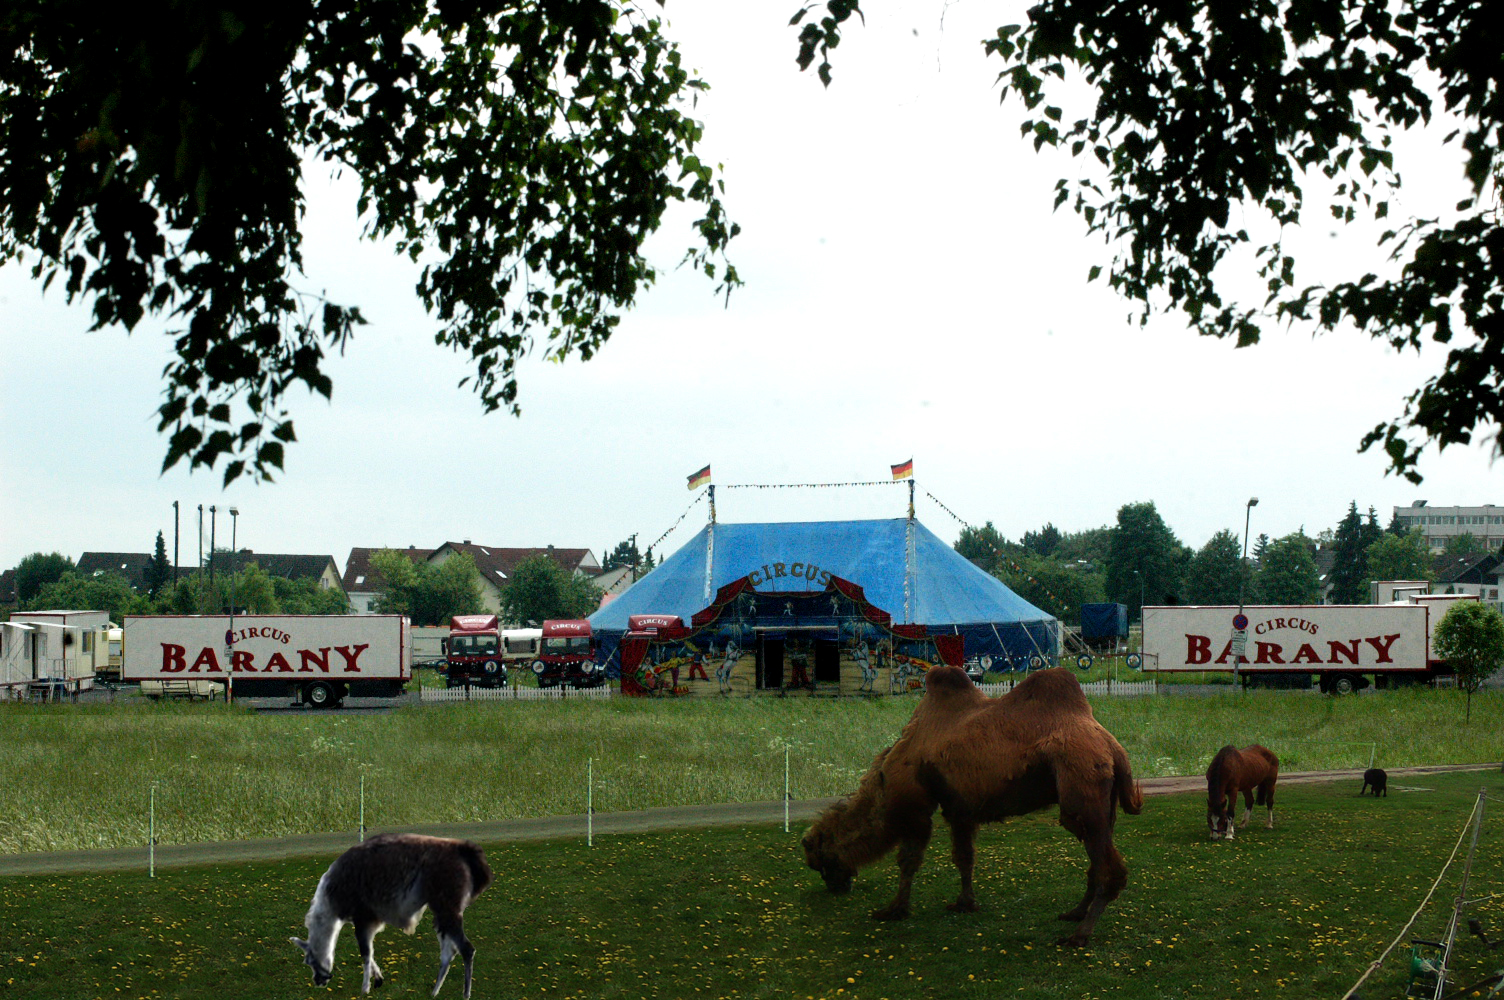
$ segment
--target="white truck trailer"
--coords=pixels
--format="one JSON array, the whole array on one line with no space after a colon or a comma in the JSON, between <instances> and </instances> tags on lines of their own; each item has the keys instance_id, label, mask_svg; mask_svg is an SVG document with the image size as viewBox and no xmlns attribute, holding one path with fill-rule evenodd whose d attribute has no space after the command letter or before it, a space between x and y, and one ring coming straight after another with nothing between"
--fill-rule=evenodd
<instances>
[{"instance_id":1,"label":"white truck trailer","mask_svg":"<svg viewBox=\"0 0 1504 1000\"><path fill-rule=\"evenodd\" d=\"M1477 599L1471 595L1418 595L1407 601L1377 605L1251 605L1243 607L1243 653L1236 661L1236 673L1246 686L1309 687L1313 676L1324 693L1347 693L1374 685L1381 688L1409 683L1429 683L1452 672L1434 654L1432 641L1436 625L1453 601ZM1152 606L1143 608L1143 671L1148 672L1234 672L1238 606Z\"/></svg>"},{"instance_id":2,"label":"white truck trailer","mask_svg":"<svg viewBox=\"0 0 1504 1000\"><path fill-rule=\"evenodd\" d=\"M345 697L393 697L401 694L411 675L409 624L405 617L384 615L310 616L126 616L123 625L122 679L140 682L207 681L226 683L232 676L234 696L282 697L316 708L336 707Z\"/></svg>"}]
</instances>

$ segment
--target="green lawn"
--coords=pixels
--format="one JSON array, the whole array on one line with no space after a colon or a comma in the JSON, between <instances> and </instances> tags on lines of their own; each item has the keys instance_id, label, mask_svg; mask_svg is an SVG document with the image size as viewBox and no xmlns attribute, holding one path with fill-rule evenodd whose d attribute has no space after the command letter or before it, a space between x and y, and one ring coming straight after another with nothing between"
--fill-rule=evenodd
<instances>
[{"instance_id":1,"label":"green lawn","mask_svg":"<svg viewBox=\"0 0 1504 1000\"><path fill-rule=\"evenodd\" d=\"M380 714L255 713L224 704L0 705L6 767L0 770L0 853L146 844L149 792L155 782L159 843L186 843L357 829L361 776L365 777L367 826L496 820L584 812L586 760L594 758L595 807L601 811L709 803L777 800L783 793L784 749L788 748L794 798L813 798L849 792L876 752L894 739L916 704L912 698L828 700L798 697L672 702L645 700L453 704L417 706ZM1460 692L1407 689L1344 699L1278 691L1220 692L1207 696L1098 697L1092 700L1097 717L1123 742L1138 777L1202 773L1217 747L1262 741L1280 756L1284 771L1367 766L1371 753L1381 767L1504 760L1504 692L1486 690L1474 698L1471 723L1464 726Z\"/></svg>"},{"instance_id":2,"label":"green lawn","mask_svg":"<svg viewBox=\"0 0 1504 1000\"><path fill-rule=\"evenodd\" d=\"M899 925L871 922L866 911L886 901L896 882L891 859L863 873L850 897L830 897L800 859L796 836L771 827L598 838L592 850L579 840L487 846L497 881L466 913L467 932L477 947L475 998L789 997L870 1000L930 997L1121 998L1135 1000L1339 997L1404 924L1450 853L1480 786L1493 798L1474 866L1470 898L1504 890L1504 775L1487 772L1426 777L1382 800L1357 797L1353 783L1281 787L1277 830L1255 825L1229 844L1206 839L1201 796L1151 798L1140 817L1119 816L1117 841L1130 866L1129 888L1105 914L1090 948L1066 951L1051 943L1068 927L1052 917L1075 903L1083 886L1085 854L1046 812L982 831L977 870L980 913L954 916L942 908L957 890L946 837L939 832L915 887L913 917ZM0 879L0 998L200 997L323 998L357 996L360 966L350 931L340 939L332 987L316 990L288 936L297 933L318 877L332 858L171 871L150 880L142 873ZM376 940L389 998L427 996L438 951L427 917L414 938L388 930ZM1458 966L1470 982L1504 963L1463 938ZM1405 963L1397 953L1363 996L1394 998L1403 990ZM1420 936L1439 937L1457 879L1451 878L1415 929ZM1504 933L1504 906L1490 899L1473 910L1494 934ZM442 996L459 997L460 981L453 972Z\"/></svg>"}]
</instances>

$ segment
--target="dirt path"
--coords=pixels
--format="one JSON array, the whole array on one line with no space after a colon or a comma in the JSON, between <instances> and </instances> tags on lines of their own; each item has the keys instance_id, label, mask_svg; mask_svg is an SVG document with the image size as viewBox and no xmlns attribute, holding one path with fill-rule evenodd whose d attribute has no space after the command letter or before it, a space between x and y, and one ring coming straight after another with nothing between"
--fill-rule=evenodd
<instances>
[{"instance_id":1,"label":"dirt path","mask_svg":"<svg viewBox=\"0 0 1504 1000\"><path fill-rule=\"evenodd\" d=\"M161 868L335 855L357 842L357 833L351 831L254 840L157 846L155 862ZM593 830L600 835L649 832L700 827L780 823L784 817L783 802L769 802L672 807L595 814ZM372 828L369 832L414 832L463 838L486 843L585 837L588 819L583 814L503 821ZM0 876L147 869L148 849L142 847L0 855ZM1145 796L1184 794L1206 789L1204 776L1149 778L1140 783ZM1282 785L1346 781L1361 783L1362 769L1286 773L1279 776ZM1448 772L1499 770L1501 764L1486 764L1388 768L1390 778ZM834 798L790 801L788 811L790 823L807 821L834 802Z\"/></svg>"}]
</instances>

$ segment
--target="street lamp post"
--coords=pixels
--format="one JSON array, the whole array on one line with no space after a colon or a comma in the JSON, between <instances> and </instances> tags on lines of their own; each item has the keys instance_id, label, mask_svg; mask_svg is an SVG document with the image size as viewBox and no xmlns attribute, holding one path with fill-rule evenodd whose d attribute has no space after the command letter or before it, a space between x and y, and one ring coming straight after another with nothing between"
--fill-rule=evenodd
<instances>
[{"instance_id":1,"label":"street lamp post","mask_svg":"<svg viewBox=\"0 0 1504 1000\"><path fill-rule=\"evenodd\" d=\"M236 606L237 582L236 568L238 515L238 510L234 505L228 509L232 519L231 579L231 595L229 619L229 629L227 635L227 679L226 702L233 703L233 680L234 658L233 643Z\"/></svg>"},{"instance_id":2,"label":"street lamp post","mask_svg":"<svg viewBox=\"0 0 1504 1000\"><path fill-rule=\"evenodd\" d=\"M1246 577L1246 571L1249 528L1251 520L1251 509L1259 503L1258 497L1251 497L1247 502L1245 508L1245 527L1242 560L1239 567L1239 594L1238 621L1243 620L1245 605L1244 581ZM1246 627L1241 629L1234 627L1233 673L1235 686L1239 679L1239 662L1246 644ZM1243 643L1237 642L1238 632L1242 632Z\"/></svg>"}]
</instances>

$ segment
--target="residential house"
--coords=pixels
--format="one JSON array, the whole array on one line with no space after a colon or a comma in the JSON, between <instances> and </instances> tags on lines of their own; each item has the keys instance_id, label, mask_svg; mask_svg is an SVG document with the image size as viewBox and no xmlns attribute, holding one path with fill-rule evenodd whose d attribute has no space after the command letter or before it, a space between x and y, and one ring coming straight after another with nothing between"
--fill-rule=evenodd
<instances>
[{"instance_id":1,"label":"residential house","mask_svg":"<svg viewBox=\"0 0 1504 1000\"><path fill-rule=\"evenodd\" d=\"M355 614L376 614L374 604L379 592L380 576L372 569L370 561L372 555L384 549L376 548L352 547L346 563L342 583L343 588L349 600L351 612ZM394 549L417 563L426 562L435 550L409 546L404 549Z\"/></svg>"},{"instance_id":2,"label":"residential house","mask_svg":"<svg viewBox=\"0 0 1504 1000\"><path fill-rule=\"evenodd\" d=\"M285 554L259 553L249 549L243 549L233 554L227 551L215 551L210 561L213 572L222 573L240 570L253 563L269 576L292 580L313 579L322 589L336 589L344 593L342 578L337 565L331 555Z\"/></svg>"},{"instance_id":3,"label":"residential house","mask_svg":"<svg viewBox=\"0 0 1504 1000\"><path fill-rule=\"evenodd\" d=\"M486 611L499 614L501 610L501 593L507 586L517 566L527 559L539 555L548 556L566 571L595 578L601 574L600 563L589 549L573 548L560 548L550 545L543 548L511 548L477 545L466 539L461 543L446 542L435 550L428 559L429 563L440 564L458 554L467 554L474 560L480 578L482 603Z\"/></svg>"},{"instance_id":4,"label":"residential house","mask_svg":"<svg viewBox=\"0 0 1504 1000\"><path fill-rule=\"evenodd\" d=\"M1472 594L1478 596L1481 602L1504 612L1504 605L1500 602L1501 584L1501 553L1496 552L1484 554L1473 553L1437 558L1434 567L1436 579L1432 587L1432 594Z\"/></svg>"},{"instance_id":5,"label":"residential house","mask_svg":"<svg viewBox=\"0 0 1504 1000\"><path fill-rule=\"evenodd\" d=\"M152 553L110 552L90 552L82 553L75 565L75 572L82 577L93 577L108 573L113 573L124 577L133 589L143 593L147 590L145 576L147 569L153 558ZM180 576L192 575L193 567L179 567L178 572Z\"/></svg>"}]
</instances>

